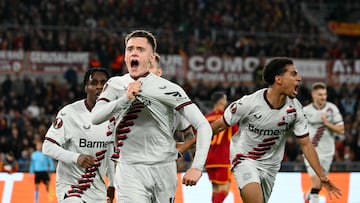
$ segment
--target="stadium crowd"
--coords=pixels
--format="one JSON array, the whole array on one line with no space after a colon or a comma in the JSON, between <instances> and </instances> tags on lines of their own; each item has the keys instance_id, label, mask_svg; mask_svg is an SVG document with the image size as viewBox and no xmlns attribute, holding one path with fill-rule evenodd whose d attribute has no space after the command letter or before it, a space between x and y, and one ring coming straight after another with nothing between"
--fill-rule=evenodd
<instances>
[{"instance_id":1,"label":"stadium crowd","mask_svg":"<svg viewBox=\"0 0 360 203\"><path fill-rule=\"evenodd\" d=\"M242 1L222 1L200 0L169 1L165 0L144 1L128 0L124 1L102 0L96 0L82 1L78 0L62 1L44 0L22 1L0 0L0 50L17 50L76 51L87 51L95 53L104 66L107 66L116 59L123 49L123 35L134 28L144 28L150 30L159 38L158 52L164 54L209 54L247 56L274 56L285 55L289 57L304 58L337 58L345 56L349 58L355 58L360 56L360 43L355 43L353 38L342 38L340 42L328 37L328 35L321 32L318 26L312 24L305 14L307 5L314 1L298 1L294 0L280 1L267 0L255 1L248 0ZM341 1L342 9L336 9L328 15L337 19L339 15L344 19L344 9L359 6L359 2L349 0ZM334 4L338 1L329 1Z\"/></svg>"},{"instance_id":2,"label":"stadium crowd","mask_svg":"<svg viewBox=\"0 0 360 203\"><path fill-rule=\"evenodd\" d=\"M64 1L42 0L20 1L0 0L0 50L80 51L87 51L93 53L94 58L98 59L101 66L112 68L124 48L123 41L124 34L133 29L139 27L148 29L154 32L158 39L158 52L162 54L183 54L192 55L197 54L210 55L208 54L247 56L286 56L300 58L358 58L360 54L360 43L354 43L343 37L334 42L321 33L317 26L311 24L302 13L302 3L308 1L274 1L270 0L252 1L217 1L203 0L167 1L163 0L151 1L138 1L134 0L118 1L109 0L85 1L76 0ZM0 95L0 159L5 159L5 154L12 152L19 165L19 171L27 171L30 155L34 148L35 141L42 140L56 113L64 105L83 97L83 87L75 81L63 83L56 77L49 81L44 81L41 77L33 78L27 75L9 75L1 82ZM329 100L338 105L344 117L346 131L345 136L337 138L335 161L345 162L360 161L360 86L351 88L344 85L339 89L329 88ZM201 106L205 106L212 92L225 89L231 100L253 91L251 87L224 87L220 84L213 87L200 84L195 86L185 83L184 88L193 99ZM298 147L290 137L287 144L285 160L303 162ZM298 98L304 105L310 102L309 88L303 86ZM349 0L343 4L357 3ZM208 109L202 108L205 114Z\"/></svg>"}]
</instances>

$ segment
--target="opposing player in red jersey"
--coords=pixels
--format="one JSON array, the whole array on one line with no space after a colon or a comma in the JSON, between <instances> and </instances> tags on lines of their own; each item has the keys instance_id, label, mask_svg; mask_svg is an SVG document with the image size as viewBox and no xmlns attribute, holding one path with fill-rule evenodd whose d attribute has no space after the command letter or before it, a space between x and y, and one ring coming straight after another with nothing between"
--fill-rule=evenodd
<instances>
[{"instance_id":1,"label":"opposing player in red jersey","mask_svg":"<svg viewBox=\"0 0 360 203\"><path fill-rule=\"evenodd\" d=\"M206 162L206 169L208 173L209 178L212 184L212 203L222 203L226 197L229 191L230 187L230 179L231 175L230 166L230 141L232 136L238 129L238 124L233 126L225 129L217 134L213 135L211 145L208 154ZM213 107L212 111L205 116L210 123L222 117L225 109L227 105L227 95L223 92L214 92L211 97Z\"/></svg>"}]
</instances>

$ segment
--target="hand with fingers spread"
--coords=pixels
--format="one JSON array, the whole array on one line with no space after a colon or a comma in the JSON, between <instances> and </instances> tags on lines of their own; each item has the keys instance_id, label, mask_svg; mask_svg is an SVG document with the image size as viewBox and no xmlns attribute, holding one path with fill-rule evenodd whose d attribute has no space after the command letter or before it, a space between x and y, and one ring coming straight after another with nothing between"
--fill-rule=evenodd
<instances>
[{"instance_id":1,"label":"hand with fingers spread","mask_svg":"<svg viewBox=\"0 0 360 203\"><path fill-rule=\"evenodd\" d=\"M332 194L333 195L338 199L342 196L342 193L340 189L326 177L322 178L321 177L321 182L323 186L324 186L328 193L328 195L331 200L333 199L333 198Z\"/></svg>"}]
</instances>

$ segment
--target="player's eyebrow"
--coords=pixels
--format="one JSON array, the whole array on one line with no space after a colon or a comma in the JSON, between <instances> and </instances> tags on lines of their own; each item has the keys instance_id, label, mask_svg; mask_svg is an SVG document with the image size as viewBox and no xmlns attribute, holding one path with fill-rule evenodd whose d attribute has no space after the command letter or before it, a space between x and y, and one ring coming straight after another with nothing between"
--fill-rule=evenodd
<instances>
[{"instance_id":1,"label":"player's eyebrow","mask_svg":"<svg viewBox=\"0 0 360 203\"><path fill-rule=\"evenodd\" d=\"M294 75L298 75L298 71L297 70L293 70L290 72Z\"/></svg>"}]
</instances>

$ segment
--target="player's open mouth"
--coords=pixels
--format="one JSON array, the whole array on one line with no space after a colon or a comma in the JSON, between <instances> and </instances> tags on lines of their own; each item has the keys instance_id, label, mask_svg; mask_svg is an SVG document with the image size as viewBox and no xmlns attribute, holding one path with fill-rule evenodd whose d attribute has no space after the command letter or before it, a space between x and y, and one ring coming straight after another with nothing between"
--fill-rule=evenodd
<instances>
[{"instance_id":1,"label":"player's open mouth","mask_svg":"<svg viewBox=\"0 0 360 203\"><path fill-rule=\"evenodd\" d=\"M137 67L139 64L140 63L136 60L131 60L131 67Z\"/></svg>"},{"instance_id":2,"label":"player's open mouth","mask_svg":"<svg viewBox=\"0 0 360 203\"><path fill-rule=\"evenodd\" d=\"M294 89L295 94L299 93L297 91L297 90L299 87L299 85L296 85Z\"/></svg>"}]
</instances>

